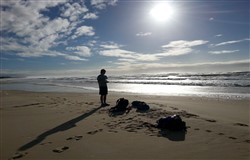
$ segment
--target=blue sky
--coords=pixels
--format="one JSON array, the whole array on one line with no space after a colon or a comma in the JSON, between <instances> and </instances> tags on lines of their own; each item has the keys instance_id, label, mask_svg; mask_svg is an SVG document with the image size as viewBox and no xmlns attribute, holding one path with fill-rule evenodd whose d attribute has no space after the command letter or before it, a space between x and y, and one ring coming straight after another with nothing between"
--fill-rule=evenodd
<instances>
[{"instance_id":1,"label":"blue sky","mask_svg":"<svg viewBox=\"0 0 250 160\"><path fill-rule=\"evenodd\" d=\"M9 74L48 75L73 75L98 74L101 68L105 68L109 74L180 72L218 72L245 71L249 70L249 0L181 0L164 1L126 0L22 0L1 0L1 72Z\"/></svg>"}]
</instances>

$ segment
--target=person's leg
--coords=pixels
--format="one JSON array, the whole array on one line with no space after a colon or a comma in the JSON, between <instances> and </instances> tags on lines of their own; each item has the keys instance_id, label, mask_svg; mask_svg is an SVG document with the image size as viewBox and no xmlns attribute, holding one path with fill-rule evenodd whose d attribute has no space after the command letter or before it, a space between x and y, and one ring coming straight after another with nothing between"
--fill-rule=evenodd
<instances>
[{"instance_id":1,"label":"person's leg","mask_svg":"<svg viewBox=\"0 0 250 160\"><path fill-rule=\"evenodd\" d=\"M106 95L103 95L103 103L106 104Z\"/></svg>"},{"instance_id":2,"label":"person's leg","mask_svg":"<svg viewBox=\"0 0 250 160\"><path fill-rule=\"evenodd\" d=\"M103 98L105 106L109 106L111 104L106 103L106 99L107 95L104 95L104 100Z\"/></svg>"},{"instance_id":3,"label":"person's leg","mask_svg":"<svg viewBox=\"0 0 250 160\"><path fill-rule=\"evenodd\" d=\"M100 101L102 105L104 104L103 99L103 95L100 95Z\"/></svg>"}]
</instances>

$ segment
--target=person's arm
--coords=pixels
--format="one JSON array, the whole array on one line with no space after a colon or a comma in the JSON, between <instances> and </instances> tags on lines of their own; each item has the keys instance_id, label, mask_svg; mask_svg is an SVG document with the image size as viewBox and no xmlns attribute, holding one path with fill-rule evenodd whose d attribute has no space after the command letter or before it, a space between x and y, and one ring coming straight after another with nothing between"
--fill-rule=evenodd
<instances>
[{"instance_id":1,"label":"person's arm","mask_svg":"<svg viewBox=\"0 0 250 160\"><path fill-rule=\"evenodd\" d=\"M107 83L109 83L107 75L105 81Z\"/></svg>"},{"instance_id":2,"label":"person's arm","mask_svg":"<svg viewBox=\"0 0 250 160\"><path fill-rule=\"evenodd\" d=\"M98 76L97 79L98 83L100 83L100 76Z\"/></svg>"}]
</instances>

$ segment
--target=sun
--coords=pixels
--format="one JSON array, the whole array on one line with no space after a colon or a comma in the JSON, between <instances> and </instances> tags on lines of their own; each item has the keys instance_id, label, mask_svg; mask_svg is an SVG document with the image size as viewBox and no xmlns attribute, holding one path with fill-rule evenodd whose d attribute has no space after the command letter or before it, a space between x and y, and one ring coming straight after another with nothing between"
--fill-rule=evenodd
<instances>
[{"instance_id":1,"label":"sun","mask_svg":"<svg viewBox=\"0 0 250 160\"><path fill-rule=\"evenodd\" d=\"M174 7L167 3L160 3L156 5L150 10L150 15L157 21L161 22L165 22L173 18L173 16L175 12Z\"/></svg>"}]
</instances>

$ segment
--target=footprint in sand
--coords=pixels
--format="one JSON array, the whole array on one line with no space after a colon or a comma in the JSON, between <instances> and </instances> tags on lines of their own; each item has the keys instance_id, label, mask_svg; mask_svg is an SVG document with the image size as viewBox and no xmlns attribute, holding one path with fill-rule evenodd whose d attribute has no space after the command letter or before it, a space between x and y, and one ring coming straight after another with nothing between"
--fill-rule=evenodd
<instances>
[{"instance_id":1,"label":"footprint in sand","mask_svg":"<svg viewBox=\"0 0 250 160\"><path fill-rule=\"evenodd\" d=\"M206 130L206 132L211 133L209 132L213 132L210 130Z\"/></svg>"},{"instance_id":2,"label":"footprint in sand","mask_svg":"<svg viewBox=\"0 0 250 160\"><path fill-rule=\"evenodd\" d=\"M87 102L84 104L90 105L94 105L94 102Z\"/></svg>"},{"instance_id":3,"label":"footprint in sand","mask_svg":"<svg viewBox=\"0 0 250 160\"><path fill-rule=\"evenodd\" d=\"M200 116L190 113L189 113L184 110L183 109L180 113L180 115L184 116L182 117L191 118L197 118Z\"/></svg>"},{"instance_id":4,"label":"footprint in sand","mask_svg":"<svg viewBox=\"0 0 250 160\"><path fill-rule=\"evenodd\" d=\"M226 135L223 133L218 133L218 135Z\"/></svg>"},{"instance_id":5,"label":"footprint in sand","mask_svg":"<svg viewBox=\"0 0 250 160\"><path fill-rule=\"evenodd\" d=\"M118 133L118 131L114 130L108 130L108 132Z\"/></svg>"},{"instance_id":6,"label":"footprint in sand","mask_svg":"<svg viewBox=\"0 0 250 160\"><path fill-rule=\"evenodd\" d=\"M58 153L64 152L64 151L69 149L69 147L67 146L62 146L64 147L59 147L53 150L53 152Z\"/></svg>"},{"instance_id":7,"label":"footprint in sand","mask_svg":"<svg viewBox=\"0 0 250 160\"><path fill-rule=\"evenodd\" d=\"M119 125L127 122L120 121L116 124Z\"/></svg>"},{"instance_id":8,"label":"footprint in sand","mask_svg":"<svg viewBox=\"0 0 250 160\"><path fill-rule=\"evenodd\" d=\"M127 129L128 132L137 132L137 130L135 129L130 128L132 129Z\"/></svg>"},{"instance_id":9,"label":"footprint in sand","mask_svg":"<svg viewBox=\"0 0 250 160\"><path fill-rule=\"evenodd\" d=\"M173 110L178 110L178 108L174 107L169 107Z\"/></svg>"},{"instance_id":10,"label":"footprint in sand","mask_svg":"<svg viewBox=\"0 0 250 160\"><path fill-rule=\"evenodd\" d=\"M208 122L218 122L216 120L210 119L204 119Z\"/></svg>"},{"instance_id":11,"label":"footprint in sand","mask_svg":"<svg viewBox=\"0 0 250 160\"><path fill-rule=\"evenodd\" d=\"M233 125L239 126L248 127L248 125L246 124L240 123L236 123Z\"/></svg>"},{"instance_id":12,"label":"footprint in sand","mask_svg":"<svg viewBox=\"0 0 250 160\"><path fill-rule=\"evenodd\" d=\"M75 136L71 137L70 137L65 140L76 140L77 141L82 139L84 137L80 135Z\"/></svg>"},{"instance_id":13,"label":"footprint in sand","mask_svg":"<svg viewBox=\"0 0 250 160\"><path fill-rule=\"evenodd\" d=\"M130 117L130 118L125 119L126 121L131 120L133 120L134 117Z\"/></svg>"},{"instance_id":14,"label":"footprint in sand","mask_svg":"<svg viewBox=\"0 0 250 160\"><path fill-rule=\"evenodd\" d=\"M12 158L9 159L11 160L18 159L23 157L28 154L27 152L21 153L23 152L19 152L15 153L12 157Z\"/></svg>"},{"instance_id":15,"label":"footprint in sand","mask_svg":"<svg viewBox=\"0 0 250 160\"><path fill-rule=\"evenodd\" d=\"M160 107L164 107L164 105L163 104L159 104ZM158 105L157 103L156 105ZM166 105L166 107L167 107L167 106Z\"/></svg>"},{"instance_id":16,"label":"footprint in sand","mask_svg":"<svg viewBox=\"0 0 250 160\"><path fill-rule=\"evenodd\" d=\"M97 129L99 130L91 131L87 132L87 134L89 134L93 135L99 132L103 131L103 129Z\"/></svg>"},{"instance_id":17,"label":"footprint in sand","mask_svg":"<svg viewBox=\"0 0 250 160\"><path fill-rule=\"evenodd\" d=\"M246 140L243 142L250 143L250 140Z\"/></svg>"},{"instance_id":18,"label":"footprint in sand","mask_svg":"<svg viewBox=\"0 0 250 160\"><path fill-rule=\"evenodd\" d=\"M232 137L227 137L230 139L236 140L238 138Z\"/></svg>"},{"instance_id":19,"label":"footprint in sand","mask_svg":"<svg viewBox=\"0 0 250 160\"><path fill-rule=\"evenodd\" d=\"M39 144L41 145L48 145L53 143L51 142L45 142L43 143Z\"/></svg>"}]
</instances>

